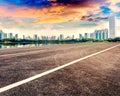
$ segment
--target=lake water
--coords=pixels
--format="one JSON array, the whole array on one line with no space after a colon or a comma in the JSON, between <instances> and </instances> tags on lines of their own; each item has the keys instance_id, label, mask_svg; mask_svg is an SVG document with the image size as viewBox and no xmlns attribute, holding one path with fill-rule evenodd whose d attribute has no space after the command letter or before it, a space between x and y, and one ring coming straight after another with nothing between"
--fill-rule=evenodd
<instances>
[{"instance_id":1,"label":"lake water","mask_svg":"<svg viewBox=\"0 0 120 96\"><path fill-rule=\"evenodd\" d=\"M0 44L0 49L10 48L14 48L27 47L32 47L36 46L36 47L40 46L44 46L48 44L32 44L20 45L4 45Z\"/></svg>"}]
</instances>

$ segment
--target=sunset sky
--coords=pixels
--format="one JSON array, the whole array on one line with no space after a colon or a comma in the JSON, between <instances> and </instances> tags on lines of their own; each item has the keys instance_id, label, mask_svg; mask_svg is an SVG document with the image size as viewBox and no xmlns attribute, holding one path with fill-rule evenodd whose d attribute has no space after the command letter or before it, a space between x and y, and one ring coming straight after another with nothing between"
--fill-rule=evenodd
<instances>
[{"instance_id":1,"label":"sunset sky","mask_svg":"<svg viewBox=\"0 0 120 96\"><path fill-rule=\"evenodd\" d=\"M92 32L94 32L95 29L99 29L108 28L108 18L111 14L116 16L116 28L117 36L120 36L120 0L0 0L0 29L3 29L4 32L10 32L17 33L21 35L25 34L26 35L31 35L35 34L42 35L49 35L47 36L55 35L64 34L65 36L74 34L77 37L79 33Z\"/></svg>"}]
</instances>

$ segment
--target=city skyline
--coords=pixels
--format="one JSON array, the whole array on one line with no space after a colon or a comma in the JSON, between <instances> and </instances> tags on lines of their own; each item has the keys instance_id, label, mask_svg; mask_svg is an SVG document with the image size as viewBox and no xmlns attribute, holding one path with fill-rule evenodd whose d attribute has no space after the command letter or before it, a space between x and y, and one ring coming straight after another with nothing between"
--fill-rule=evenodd
<instances>
[{"instance_id":1,"label":"city skyline","mask_svg":"<svg viewBox=\"0 0 120 96\"><path fill-rule=\"evenodd\" d=\"M32 38L29 34L29 36L22 35L24 36L21 38L20 37L20 35L18 38L18 34L15 34L15 36L13 36L13 33L7 33L9 34L2 32L4 31L0 30L0 39L4 39L8 38L13 39L11 38L20 39L26 39L39 40L58 40L56 39L61 40L66 40L64 39L68 40L66 39L70 40L68 39L83 39L83 38L87 39L88 38L101 40L104 39L113 38L117 37L116 34L116 29L115 22L116 24L115 17L114 15L110 15L109 18L109 29L105 28L106 29L99 29L98 31L98 29L91 33L86 33L85 31L84 35L82 34L78 34L80 35L76 38L75 37L75 36L73 33L72 36L68 35L64 38L64 34L59 33L59 36L51 35L53 36L45 35L41 35L41 36L38 34L34 34Z\"/></svg>"},{"instance_id":2,"label":"city skyline","mask_svg":"<svg viewBox=\"0 0 120 96\"><path fill-rule=\"evenodd\" d=\"M94 30L98 30L106 28L109 28L109 17L112 13L116 18L116 36L120 36L120 11L120 1L118 0L83 0L85 1L77 0L68 0L70 1L64 0L23 0L25 1L17 0L0 0L0 8L3 10L0 10L0 29L8 33L12 32L13 33L17 33L21 35L30 35L32 36L33 34L46 35L53 36L51 35L59 36L59 34L63 34L67 36L70 35L74 34L77 38L79 34L90 33L94 32Z\"/></svg>"},{"instance_id":3,"label":"city skyline","mask_svg":"<svg viewBox=\"0 0 120 96\"><path fill-rule=\"evenodd\" d=\"M0 31L0 40L5 39L13 39L18 40L22 39L31 40L66 40L81 39L89 39L104 40L110 38L116 38L114 37L110 37L109 34L112 34L108 31L107 27L106 29L95 30L93 33L89 33L79 34L78 38L75 38L75 36L73 33L71 37L71 35L65 36L63 35L65 34L59 34L59 36L51 35L53 36L43 35L39 36L38 34L35 34L32 36L29 35L29 36L22 35L24 36L20 37L19 34L7 33L6 33L1 30Z\"/></svg>"}]
</instances>

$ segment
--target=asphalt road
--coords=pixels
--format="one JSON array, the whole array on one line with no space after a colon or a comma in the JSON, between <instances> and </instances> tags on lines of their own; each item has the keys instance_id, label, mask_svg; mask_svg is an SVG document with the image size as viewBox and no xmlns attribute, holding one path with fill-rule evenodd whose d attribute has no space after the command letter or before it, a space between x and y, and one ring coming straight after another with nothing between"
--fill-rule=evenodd
<instances>
[{"instance_id":1,"label":"asphalt road","mask_svg":"<svg viewBox=\"0 0 120 96\"><path fill-rule=\"evenodd\" d=\"M2 93L0 93L0 96L120 96L120 46L109 51L82 61L58 71L33 81L12 89ZM35 75L64 64L74 60L88 55L99 51L113 46L119 44L117 43L82 43L84 44L80 44L58 45L52 45L40 47L24 48L2 50L0 50L0 87L3 87L13 83L24 79Z\"/></svg>"}]
</instances>

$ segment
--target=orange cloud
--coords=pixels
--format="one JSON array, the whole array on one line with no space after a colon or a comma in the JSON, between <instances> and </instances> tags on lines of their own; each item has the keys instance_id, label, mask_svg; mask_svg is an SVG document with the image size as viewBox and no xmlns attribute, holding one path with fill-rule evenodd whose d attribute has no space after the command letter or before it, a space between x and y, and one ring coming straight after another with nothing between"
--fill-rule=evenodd
<instances>
[{"instance_id":1,"label":"orange cloud","mask_svg":"<svg viewBox=\"0 0 120 96\"><path fill-rule=\"evenodd\" d=\"M98 5L92 5L92 7L88 6L90 7L81 7L83 8L79 7L75 7L63 6L56 6L49 8L50 9L46 11L49 12L45 15L48 15L44 17L44 16L40 18L37 18L39 19L35 22L36 24L36 22L41 24L42 23L48 23L52 22L50 23L64 22L71 21L80 20L82 16L88 15L90 11L91 13L93 10L95 14L99 12L99 8Z\"/></svg>"},{"instance_id":2,"label":"orange cloud","mask_svg":"<svg viewBox=\"0 0 120 96\"><path fill-rule=\"evenodd\" d=\"M20 7L18 7L14 6L14 8L10 10L9 10L7 6L0 6L0 9L3 9L1 10L0 11L0 17L26 17L31 18L46 17L56 15L62 12L63 9L64 11L64 7L62 6L58 6L47 8L38 9L34 8Z\"/></svg>"},{"instance_id":3,"label":"orange cloud","mask_svg":"<svg viewBox=\"0 0 120 96\"><path fill-rule=\"evenodd\" d=\"M98 4L93 4L95 5L82 6L77 6L75 7L67 5L66 6L64 5L56 5L46 8L39 8L41 9L34 8L30 8L23 6L24 7L20 7L13 5L9 5L10 9L8 9L8 6L0 6L0 9L3 9L1 10L0 11L0 17L5 17L20 18L34 18L37 20L33 23L51 23L64 22L69 21L80 20L81 17L85 15L86 15L90 14L88 13L94 11L94 14L96 11L96 14L99 10Z\"/></svg>"},{"instance_id":4,"label":"orange cloud","mask_svg":"<svg viewBox=\"0 0 120 96\"><path fill-rule=\"evenodd\" d=\"M60 22L65 21L62 17L57 17L55 18L50 18L44 19L40 19L34 22L35 24L46 23L56 23ZM66 19L66 21L67 21L67 20Z\"/></svg>"}]
</instances>

